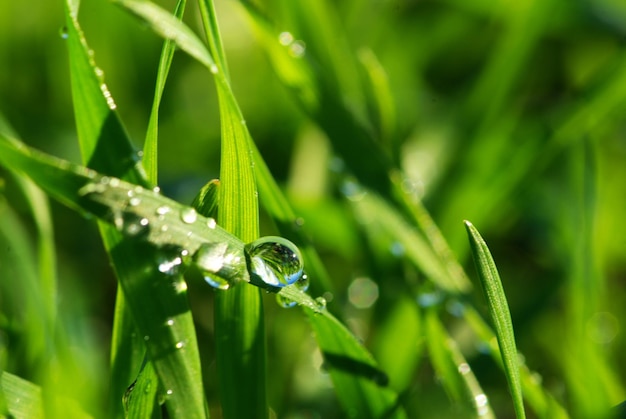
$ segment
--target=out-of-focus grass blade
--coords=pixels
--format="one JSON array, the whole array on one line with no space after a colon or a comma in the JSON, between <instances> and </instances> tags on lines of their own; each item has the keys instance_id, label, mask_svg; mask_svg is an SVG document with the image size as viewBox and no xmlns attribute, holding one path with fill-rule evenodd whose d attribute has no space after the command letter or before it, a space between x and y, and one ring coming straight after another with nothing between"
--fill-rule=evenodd
<instances>
[{"instance_id":1,"label":"out-of-focus grass blade","mask_svg":"<svg viewBox=\"0 0 626 419\"><path fill-rule=\"evenodd\" d=\"M440 287L450 293L458 293L467 291L470 287L469 281L450 276L430 246L408 222L395 210L379 197L372 193L364 191L363 197L354 201L354 206L358 214L367 219L378 226L402 245L408 258L432 281ZM372 217L372 213L377 215Z\"/></svg>"},{"instance_id":2,"label":"out-of-focus grass blade","mask_svg":"<svg viewBox=\"0 0 626 419\"><path fill-rule=\"evenodd\" d=\"M158 156L158 133L159 111L162 96L166 81L176 48L174 43L170 40L166 39L163 46L159 63L154 97L150 116L144 146L143 163L147 174L148 180L153 184L158 184L157 180ZM179 19L182 19L186 4L186 0L179 0L174 11L174 16Z\"/></svg>"},{"instance_id":3,"label":"out-of-focus grass blade","mask_svg":"<svg viewBox=\"0 0 626 419\"><path fill-rule=\"evenodd\" d=\"M474 411L476 416L487 418L495 418L487 397L481 388L469 365L466 361L453 339L448 335L440 321L435 310L428 308L425 318L426 341L428 345L431 360L437 374L452 401L459 404L465 412Z\"/></svg>"},{"instance_id":4,"label":"out-of-focus grass blade","mask_svg":"<svg viewBox=\"0 0 626 419\"><path fill-rule=\"evenodd\" d=\"M523 365L520 369L520 375L523 392L524 397L540 419L567 419L570 417L564 407L550 394L541 385L541 379L537 378L537 374L530 371L527 366ZM493 332L483 319L480 314L470 307L466 306L463 311L463 316L479 339L489 348L490 354L497 364L502 368L504 367L497 340Z\"/></svg>"},{"instance_id":5,"label":"out-of-focus grass blade","mask_svg":"<svg viewBox=\"0 0 626 419\"><path fill-rule=\"evenodd\" d=\"M3 394L6 404L8 417L21 418L44 418L43 406L40 387L30 382L12 374L5 372L1 372L0 377L0 390Z\"/></svg>"},{"instance_id":6,"label":"out-of-focus grass blade","mask_svg":"<svg viewBox=\"0 0 626 419\"><path fill-rule=\"evenodd\" d=\"M496 330L496 334L503 362L505 373L513 400L515 410L517 418L525 418L525 414L520 379L520 368L511 318L506 298L496 266L485 242L476 229L469 221L465 221L473 256L482 286L488 305L490 314Z\"/></svg>"},{"instance_id":7,"label":"out-of-focus grass blade","mask_svg":"<svg viewBox=\"0 0 626 419\"><path fill-rule=\"evenodd\" d=\"M389 378L386 373L379 368L370 354L346 328L331 314L325 308L325 302L322 298L315 300L292 284L282 289L278 293L281 297L295 302L302 307L307 315L316 335L316 339L324 357L326 367L332 378L337 396L347 416L363 418L402 418L406 417L397 394L389 386Z\"/></svg>"},{"instance_id":8,"label":"out-of-focus grass blade","mask_svg":"<svg viewBox=\"0 0 626 419\"><path fill-rule=\"evenodd\" d=\"M151 284L160 277L156 269L156 254L150 249L144 249L122 238L119 232L110 226L101 226L101 231L107 251L111 256L115 270L136 323L142 336L148 336L146 343L148 352L161 381L164 391L168 392L165 402L170 414L203 417L206 413L199 358L195 341L195 331L188 304L184 297L184 292L174 287L161 287L156 291ZM117 116L113 99L102 79L102 72L96 67L77 20L78 2L67 2L68 45L75 113L83 158L88 165L107 174L123 178L141 186L148 186L141 164ZM120 409L122 393L137 373L138 365L132 365L134 358L114 361L114 369L118 364L128 367L128 375L124 381L112 383L112 391L120 401L113 409ZM124 356L135 354L135 350L127 352L119 351L113 353ZM172 275L175 284L185 284L179 276ZM187 342L184 350L176 350L180 342ZM174 320L174 324L163 326L170 320ZM127 334L132 336L132 329L127 329ZM149 299L144 297L149 294L154 296ZM127 313L124 309L117 313Z\"/></svg>"}]
</instances>

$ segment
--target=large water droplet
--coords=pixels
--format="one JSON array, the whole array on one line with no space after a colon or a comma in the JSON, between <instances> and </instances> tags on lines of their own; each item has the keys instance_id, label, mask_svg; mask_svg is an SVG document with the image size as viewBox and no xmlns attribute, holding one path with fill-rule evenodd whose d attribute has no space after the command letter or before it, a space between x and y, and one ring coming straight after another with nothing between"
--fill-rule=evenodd
<instances>
[{"instance_id":1,"label":"large water droplet","mask_svg":"<svg viewBox=\"0 0 626 419\"><path fill-rule=\"evenodd\" d=\"M245 271L245 262L241 256L239 251L230 247L228 243L223 242L219 243L203 243L193 256L193 260L208 284L217 289L226 290L234 283L242 278L242 275Z\"/></svg>"},{"instance_id":2,"label":"large water droplet","mask_svg":"<svg viewBox=\"0 0 626 419\"><path fill-rule=\"evenodd\" d=\"M260 281L264 284L271 287L283 287L294 283L302 277L303 273L303 262L299 249L291 242L281 237L267 236L246 245L245 249L247 254L250 272L252 277L252 281Z\"/></svg>"},{"instance_id":3,"label":"large water droplet","mask_svg":"<svg viewBox=\"0 0 626 419\"><path fill-rule=\"evenodd\" d=\"M187 224L193 224L197 219L197 214L196 210L190 207L189 207L182 209L180 215L183 222Z\"/></svg>"}]
</instances>

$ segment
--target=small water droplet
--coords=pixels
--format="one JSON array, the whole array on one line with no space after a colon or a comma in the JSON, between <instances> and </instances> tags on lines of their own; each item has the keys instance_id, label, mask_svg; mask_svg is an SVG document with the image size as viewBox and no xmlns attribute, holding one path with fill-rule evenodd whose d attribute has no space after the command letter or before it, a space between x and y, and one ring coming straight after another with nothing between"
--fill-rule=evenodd
<instances>
[{"instance_id":1,"label":"small water droplet","mask_svg":"<svg viewBox=\"0 0 626 419\"><path fill-rule=\"evenodd\" d=\"M129 205L132 206L139 206L141 203L141 199L138 197L134 197L129 200Z\"/></svg>"},{"instance_id":2,"label":"small water droplet","mask_svg":"<svg viewBox=\"0 0 626 419\"><path fill-rule=\"evenodd\" d=\"M478 416L482 416L487 414L489 410L488 407L488 399L486 395L484 394L479 394L474 397L475 404L477 409Z\"/></svg>"},{"instance_id":3,"label":"small water droplet","mask_svg":"<svg viewBox=\"0 0 626 419\"><path fill-rule=\"evenodd\" d=\"M218 65L212 64L210 66L210 72L213 74L217 74L219 70L217 66Z\"/></svg>"},{"instance_id":4,"label":"small water droplet","mask_svg":"<svg viewBox=\"0 0 626 419\"><path fill-rule=\"evenodd\" d=\"M377 300L379 296L379 289L377 284L369 278L365 277L358 277L348 286L348 297L351 304L355 307L361 309L366 309L371 307Z\"/></svg>"},{"instance_id":5,"label":"small water droplet","mask_svg":"<svg viewBox=\"0 0 626 419\"><path fill-rule=\"evenodd\" d=\"M193 224L197 219L197 214L196 210L190 207L185 207L187 208L182 209L180 214L181 218L182 221L187 224Z\"/></svg>"},{"instance_id":6,"label":"small water droplet","mask_svg":"<svg viewBox=\"0 0 626 419\"><path fill-rule=\"evenodd\" d=\"M405 249L402 243L395 241L391 244L390 249L390 251L392 255L398 258L403 257L405 253Z\"/></svg>"},{"instance_id":7,"label":"small water droplet","mask_svg":"<svg viewBox=\"0 0 626 419\"><path fill-rule=\"evenodd\" d=\"M146 235L149 231L149 221L146 217L141 217L133 213L126 213L122 215L123 219L121 224L122 230L124 233L130 236L141 236Z\"/></svg>"},{"instance_id":8,"label":"small water droplet","mask_svg":"<svg viewBox=\"0 0 626 419\"><path fill-rule=\"evenodd\" d=\"M175 322L173 318L172 320L171 318L167 320L166 323L167 326L173 326Z\"/></svg>"},{"instance_id":9,"label":"small water droplet","mask_svg":"<svg viewBox=\"0 0 626 419\"><path fill-rule=\"evenodd\" d=\"M157 254L158 271L166 275L175 275L179 274L182 267L184 263L183 259L184 255L178 246L165 246L158 250L160 251Z\"/></svg>"},{"instance_id":10,"label":"small water droplet","mask_svg":"<svg viewBox=\"0 0 626 419\"><path fill-rule=\"evenodd\" d=\"M443 297L442 293L437 291L431 292L425 292L418 295L417 301L420 306L424 308L435 306L439 304L443 301Z\"/></svg>"},{"instance_id":11,"label":"small water droplet","mask_svg":"<svg viewBox=\"0 0 626 419\"><path fill-rule=\"evenodd\" d=\"M217 224L214 218L208 218L207 221L207 226L211 229L215 229Z\"/></svg>"},{"instance_id":12,"label":"small water droplet","mask_svg":"<svg viewBox=\"0 0 626 419\"><path fill-rule=\"evenodd\" d=\"M144 341L146 341L150 340L150 336L146 335L143 337Z\"/></svg>"},{"instance_id":13,"label":"small water droplet","mask_svg":"<svg viewBox=\"0 0 626 419\"><path fill-rule=\"evenodd\" d=\"M293 35L289 32L285 31L286 32L281 32L278 37L279 43L284 46L289 46L294 40L294 39Z\"/></svg>"},{"instance_id":14,"label":"small water droplet","mask_svg":"<svg viewBox=\"0 0 626 419\"><path fill-rule=\"evenodd\" d=\"M163 224L165 225L162 225L160 229L162 231L160 232L164 232L168 231L169 227L170 226Z\"/></svg>"},{"instance_id":15,"label":"small water droplet","mask_svg":"<svg viewBox=\"0 0 626 419\"><path fill-rule=\"evenodd\" d=\"M175 346L177 349L181 349L185 346L185 342L184 341L181 341L177 342Z\"/></svg>"},{"instance_id":16,"label":"small water droplet","mask_svg":"<svg viewBox=\"0 0 626 419\"><path fill-rule=\"evenodd\" d=\"M298 304L294 301L279 294L276 294L276 300L279 305L284 308L291 308L297 305Z\"/></svg>"},{"instance_id":17,"label":"small water droplet","mask_svg":"<svg viewBox=\"0 0 626 419\"><path fill-rule=\"evenodd\" d=\"M467 374L471 371L471 367L466 363L462 363L458 365L458 372L463 375Z\"/></svg>"},{"instance_id":18,"label":"small water droplet","mask_svg":"<svg viewBox=\"0 0 626 419\"><path fill-rule=\"evenodd\" d=\"M170 212L171 210L171 208L170 207L166 205L162 205L157 208L155 212L157 216L163 216Z\"/></svg>"},{"instance_id":19,"label":"small water droplet","mask_svg":"<svg viewBox=\"0 0 626 419\"><path fill-rule=\"evenodd\" d=\"M168 396L173 394L173 390L172 389L168 389L166 392L166 393Z\"/></svg>"},{"instance_id":20,"label":"small water droplet","mask_svg":"<svg viewBox=\"0 0 626 419\"><path fill-rule=\"evenodd\" d=\"M69 36L69 32L67 26L64 26L60 28L59 33L60 37L65 40L66 38L67 40Z\"/></svg>"},{"instance_id":21,"label":"small water droplet","mask_svg":"<svg viewBox=\"0 0 626 419\"><path fill-rule=\"evenodd\" d=\"M281 237L267 236L246 245L245 249L247 254L250 271L254 280L259 280L264 284L273 287L283 287L294 283L300 279L303 274L303 264L302 257L298 248L291 242Z\"/></svg>"},{"instance_id":22,"label":"small water droplet","mask_svg":"<svg viewBox=\"0 0 626 419\"><path fill-rule=\"evenodd\" d=\"M225 242L219 243L203 243L193 256L193 261L204 277L205 281L213 287L221 290L225 290L230 288L232 284L241 279L243 272L245 272L245 263L237 250L232 248Z\"/></svg>"},{"instance_id":23,"label":"small water droplet","mask_svg":"<svg viewBox=\"0 0 626 419\"><path fill-rule=\"evenodd\" d=\"M301 58L305 55L306 51L306 45L303 41L299 40L297 40L292 43L289 47L289 52L291 56L297 58Z\"/></svg>"},{"instance_id":24,"label":"small water droplet","mask_svg":"<svg viewBox=\"0 0 626 419\"><path fill-rule=\"evenodd\" d=\"M363 199L367 192L362 188L360 184L353 180L345 180L340 187L341 191L350 201L357 202Z\"/></svg>"},{"instance_id":25,"label":"small water droplet","mask_svg":"<svg viewBox=\"0 0 626 419\"><path fill-rule=\"evenodd\" d=\"M300 290L305 293L309 288L310 284L309 276L305 273L303 273L301 277L296 281L294 285Z\"/></svg>"},{"instance_id":26,"label":"small water droplet","mask_svg":"<svg viewBox=\"0 0 626 419\"><path fill-rule=\"evenodd\" d=\"M156 186L152 188L152 192L156 194L159 194L161 190L159 186Z\"/></svg>"},{"instance_id":27,"label":"small water droplet","mask_svg":"<svg viewBox=\"0 0 626 419\"><path fill-rule=\"evenodd\" d=\"M319 309L321 310L325 309L327 305L327 299L321 296L319 298L318 296L315 300Z\"/></svg>"},{"instance_id":28,"label":"small water droplet","mask_svg":"<svg viewBox=\"0 0 626 419\"><path fill-rule=\"evenodd\" d=\"M245 126L247 123L245 119L243 119L239 122L241 122L241 125Z\"/></svg>"}]
</instances>

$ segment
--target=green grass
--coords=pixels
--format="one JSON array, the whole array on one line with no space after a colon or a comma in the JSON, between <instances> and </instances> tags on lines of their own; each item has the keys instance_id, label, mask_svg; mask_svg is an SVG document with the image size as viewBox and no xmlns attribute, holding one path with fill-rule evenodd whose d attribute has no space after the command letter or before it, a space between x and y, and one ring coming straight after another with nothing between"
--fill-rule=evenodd
<instances>
[{"instance_id":1,"label":"green grass","mask_svg":"<svg viewBox=\"0 0 626 419\"><path fill-rule=\"evenodd\" d=\"M527 1L506 6L477 2L344 2L279 0L199 3L119 0L80 6L77 0L29 5L12 2L0 16L0 181L0 417L330 417L504 417L575 418L610 417L612 407L626 399L623 326L625 302L620 281L625 269L623 243L624 115L626 111L625 57L621 47L626 11L614 1L571 3ZM281 288L269 287L252 263L251 243L263 236L281 236L297 245L297 253L273 246L276 259L300 255L311 287L303 290L301 281ZM208 286L205 276L226 284L223 291Z\"/></svg>"}]
</instances>

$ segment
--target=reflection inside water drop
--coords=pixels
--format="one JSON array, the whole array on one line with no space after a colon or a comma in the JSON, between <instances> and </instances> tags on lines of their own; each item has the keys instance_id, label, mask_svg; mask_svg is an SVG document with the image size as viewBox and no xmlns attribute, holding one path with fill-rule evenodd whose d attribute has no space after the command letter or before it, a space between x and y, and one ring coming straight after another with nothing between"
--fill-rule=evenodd
<instances>
[{"instance_id":1,"label":"reflection inside water drop","mask_svg":"<svg viewBox=\"0 0 626 419\"><path fill-rule=\"evenodd\" d=\"M217 289L226 290L237 281L242 279L245 269L245 262L241 256L239 250L231 247L226 242L216 243L209 243L203 243L193 256L193 261L208 284Z\"/></svg>"},{"instance_id":2,"label":"reflection inside water drop","mask_svg":"<svg viewBox=\"0 0 626 419\"><path fill-rule=\"evenodd\" d=\"M253 281L257 281L257 285L266 285L272 287L283 287L294 283L302 277L303 273L303 264L302 257L298 248L288 240L281 237L267 236L246 245L245 249L251 275Z\"/></svg>"},{"instance_id":3,"label":"reflection inside water drop","mask_svg":"<svg viewBox=\"0 0 626 419\"><path fill-rule=\"evenodd\" d=\"M190 207L189 207L182 209L180 215L182 221L187 224L193 224L197 219L197 214L196 210Z\"/></svg>"}]
</instances>

